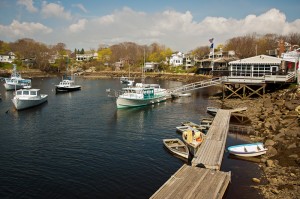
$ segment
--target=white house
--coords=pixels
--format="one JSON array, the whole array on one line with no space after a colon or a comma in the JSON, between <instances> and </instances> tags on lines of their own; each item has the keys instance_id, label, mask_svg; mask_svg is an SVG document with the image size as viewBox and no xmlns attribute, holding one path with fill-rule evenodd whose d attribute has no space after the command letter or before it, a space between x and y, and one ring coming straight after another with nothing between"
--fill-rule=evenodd
<instances>
[{"instance_id":1,"label":"white house","mask_svg":"<svg viewBox=\"0 0 300 199\"><path fill-rule=\"evenodd\" d=\"M80 54L76 54L76 61L88 61L92 59L97 59L98 57L98 53L96 52L94 53Z\"/></svg>"},{"instance_id":2,"label":"white house","mask_svg":"<svg viewBox=\"0 0 300 199\"><path fill-rule=\"evenodd\" d=\"M184 53L178 52L173 54L172 54L170 58L169 63L171 66L175 66L174 67L183 65L184 55Z\"/></svg>"},{"instance_id":3,"label":"white house","mask_svg":"<svg viewBox=\"0 0 300 199\"><path fill-rule=\"evenodd\" d=\"M12 63L13 62L15 58L15 54L12 52L11 52L6 55L0 55L0 62L5 63Z\"/></svg>"},{"instance_id":4,"label":"white house","mask_svg":"<svg viewBox=\"0 0 300 199\"><path fill-rule=\"evenodd\" d=\"M158 70L158 66L159 64L155 62L146 62L144 67L144 71L154 71Z\"/></svg>"}]
</instances>

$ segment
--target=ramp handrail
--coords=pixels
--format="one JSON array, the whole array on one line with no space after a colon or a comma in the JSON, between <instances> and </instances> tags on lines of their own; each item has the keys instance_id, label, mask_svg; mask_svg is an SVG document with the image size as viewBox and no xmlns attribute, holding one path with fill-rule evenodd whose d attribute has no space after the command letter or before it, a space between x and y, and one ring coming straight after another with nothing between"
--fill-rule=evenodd
<instances>
[{"instance_id":1,"label":"ramp handrail","mask_svg":"<svg viewBox=\"0 0 300 199\"><path fill-rule=\"evenodd\" d=\"M217 77L213 78L197 82L188 84L178 87L169 89L169 91L171 94L174 93L186 91L190 91L206 87L217 85L221 84L223 80L223 77Z\"/></svg>"}]
</instances>

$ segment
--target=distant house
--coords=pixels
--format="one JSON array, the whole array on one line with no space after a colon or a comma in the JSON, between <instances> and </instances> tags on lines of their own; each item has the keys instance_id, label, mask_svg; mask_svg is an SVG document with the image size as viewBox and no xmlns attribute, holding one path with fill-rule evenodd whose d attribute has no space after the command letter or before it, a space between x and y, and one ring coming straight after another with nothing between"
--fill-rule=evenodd
<instances>
[{"instance_id":1,"label":"distant house","mask_svg":"<svg viewBox=\"0 0 300 199\"><path fill-rule=\"evenodd\" d=\"M12 52L10 52L6 55L0 55L0 62L5 63L12 63L15 59L15 54Z\"/></svg>"},{"instance_id":2,"label":"distant house","mask_svg":"<svg viewBox=\"0 0 300 199\"><path fill-rule=\"evenodd\" d=\"M291 72L295 70L300 70L299 64L300 60L300 48L299 48L292 51L286 52L281 54L281 57L283 61L283 70L287 72L289 71Z\"/></svg>"},{"instance_id":3,"label":"distant house","mask_svg":"<svg viewBox=\"0 0 300 199\"><path fill-rule=\"evenodd\" d=\"M113 64L115 68L115 70L121 70L123 69L125 65L129 65L133 64L133 61L129 59L125 58L121 58L118 62L116 62Z\"/></svg>"},{"instance_id":4,"label":"distant house","mask_svg":"<svg viewBox=\"0 0 300 199\"><path fill-rule=\"evenodd\" d=\"M193 56L189 55L185 55L183 59L183 66L184 66L186 70L194 66L195 66L195 60Z\"/></svg>"},{"instance_id":5,"label":"distant house","mask_svg":"<svg viewBox=\"0 0 300 199\"><path fill-rule=\"evenodd\" d=\"M147 72L151 72L158 71L158 68L159 64L155 62L146 62L144 67L144 71Z\"/></svg>"},{"instance_id":6,"label":"distant house","mask_svg":"<svg viewBox=\"0 0 300 199\"><path fill-rule=\"evenodd\" d=\"M76 54L76 61L88 61L93 59L97 59L98 57L98 53L96 52L94 53L90 53L80 54Z\"/></svg>"},{"instance_id":7,"label":"distant house","mask_svg":"<svg viewBox=\"0 0 300 199\"><path fill-rule=\"evenodd\" d=\"M174 66L174 67L183 65L184 53L179 52L175 52L177 53L172 54L169 60L169 64L172 66Z\"/></svg>"}]
</instances>

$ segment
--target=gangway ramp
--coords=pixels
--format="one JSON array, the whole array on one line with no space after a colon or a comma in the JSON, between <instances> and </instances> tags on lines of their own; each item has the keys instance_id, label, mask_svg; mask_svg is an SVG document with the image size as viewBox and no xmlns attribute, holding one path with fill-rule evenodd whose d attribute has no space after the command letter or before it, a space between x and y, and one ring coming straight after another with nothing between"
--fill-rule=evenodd
<instances>
[{"instance_id":1,"label":"gangway ramp","mask_svg":"<svg viewBox=\"0 0 300 199\"><path fill-rule=\"evenodd\" d=\"M217 78L213 78L201 81L188 84L180 86L180 87L173 88L169 89L169 92L172 94L180 93L183 92L196 90L198 89L212 86L222 84L223 78L224 77L215 77Z\"/></svg>"}]
</instances>

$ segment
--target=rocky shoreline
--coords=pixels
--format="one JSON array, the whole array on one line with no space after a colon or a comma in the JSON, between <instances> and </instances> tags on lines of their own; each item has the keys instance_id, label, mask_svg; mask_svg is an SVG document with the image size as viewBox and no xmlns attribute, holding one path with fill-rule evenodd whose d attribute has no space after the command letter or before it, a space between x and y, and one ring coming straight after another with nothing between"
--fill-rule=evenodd
<instances>
[{"instance_id":1,"label":"rocky shoreline","mask_svg":"<svg viewBox=\"0 0 300 199\"><path fill-rule=\"evenodd\" d=\"M146 78L150 78L165 79L173 81L178 81L182 82L189 83L200 81L206 79L211 78L211 76L191 73L156 73L150 72L152 73L145 73L144 76ZM126 71L99 71L95 72L87 72L79 73L78 77L85 78L93 79L114 78L119 78L123 76L128 76L128 72ZM61 76L64 74L62 73L48 73L37 70L30 69L30 70L23 71L19 71L23 78L44 77L50 77ZM9 77L11 73L11 71L7 70L0 70L0 76L5 77ZM141 78L141 72L132 72L131 74L131 78L137 79Z\"/></svg>"},{"instance_id":2,"label":"rocky shoreline","mask_svg":"<svg viewBox=\"0 0 300 199\"><path fill-rule=\"evenodd\" d=\"M267 153L261 159L259 165L265 175L261 177L266 179L267 183L262 183L262 179L253 178L252 180L258 184L254 187L261 191L260 192L264 198L276 198L295 199L300 197L300 182L299 178L300 174L300 105L300 86L296 86L293 88L279 90L270 94L266 94L263 98L246 100L234 99L227 99L223 101L219 101L221 107L231 108L244 107L248 108L245 114L251 121L251 124L254 130L249 132L249 137L252 142L263 142L268 149Z\"/></svg>"}]
</instances>

